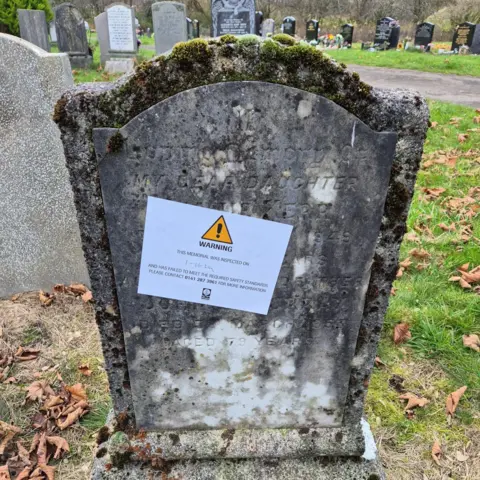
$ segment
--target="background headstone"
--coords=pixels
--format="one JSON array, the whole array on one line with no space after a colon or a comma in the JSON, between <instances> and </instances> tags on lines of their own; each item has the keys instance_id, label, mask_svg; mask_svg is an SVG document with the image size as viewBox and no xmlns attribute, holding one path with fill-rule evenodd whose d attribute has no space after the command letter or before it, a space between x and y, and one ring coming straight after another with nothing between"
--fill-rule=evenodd
<instances>
[{"instance_id":1,"label":"background headstone","mask_svg":"<svg viewBox=\"0 0 480 480\"><path fill-rule=\"evenodd\" d=\"M472 54L480 54L480 24L477 24L475 30L472 42L471 51Z\"/></svg>"},{"instance_id":2,"label":"background headstone","mask_svg":"<svg viewBox=\"0 0 480 480\"><path fill-rule=\"evenodd\" d=\"M212 0L211 4L212 18L212 26L213 36L215 37L227 34L242 35L256 33L256 23L255 0ZM261 16L263 20L263 13Z\"/></svg>"},{"instance_id":3,"label":"background headstone","mask_svg":"<svg viewBox=\"0 0 480 480\"><path fill-rule=\"evenodd\" d=\"M194 38L193 35L193 29L192 20L188 17L186 18L187 32L187 39L190 40Z\"/></svg>"},{"instance_id":4,"label":"background headstone","mask_svg":"<svg viewBox=\"0 0 480 480\"><path fill-rule=\"evenodd\" d=\"M199 20L195 19L193 21L193 38L200 38L200 24Z\"/></svg>"},{"instance_id":5,"label":"background headstone","mask_svg":"<svg viewBox=\"0 0 480 480\"><path fill-rule=\"evenodd\" d=\"M341 34L343 38L344 44L352 45L353 41L353 38L354 26L350 24L345 24L341 26L341 29L340 34Z\"/></svg>"},{"instance_id":6,"label":"background headstone","mask_svg":"<svg viewBox=\"0 0 480 480\"><path fill-rule=\"evenodd\" d=\"M53 20L51 23L50 21L49 28L50 38L52 43L57 43L57 36L56 32L55 23Z\"/></svg>"},{"instance_id":7,"label":"background headstone","mask_svg":"<svg viewBox=\"0 0 480 480\"><path fill-rule=\"evenodd\" d=\"M457 50L464 45L470 47L472 46L474 35L476 28L476 24L469 22L465 22L458 25L455 30L452 42L451 50Z\"/></svg>"},{"instance_id":8,"label":"background headstone","mask_svg":"<svg viewBox=\"0 0 480 480\"><path fill-rule=\"evenodd\" d=\"M396 20L390 17L385 17L377 20L374 42L374 46L382 46L387 42L387 49L396 49L398 44L400 33L400 28L397 24Z\"/></svg>"},{"instance_id":9,"label":"background headstone","mask_svg":"<svg viewBox=\"0 0 480 480\"><path fill-rule=\"evenodd\" d=\"M291 36L295 36L296 32L296 21L295 17L289 16L283 19L282 27L283 29L283 33Z\"/></svg>"},{"instance_id":10,"label":"background headstone","mask_svg":"<svg viewBox=\"0 0 480 480\"><path fill-rule=\"evenodd\" d=\"M314 41L318 41L319 26L319 22L317 20L313 19L306 22L306 38L307 42Z\"/></svg>"},{"instance_id":11,"label":"background headstone","mask_svg":"<svg viewBox=\"0 0 480 480\"><path fill-rule=\"evenodd\" d=\"M262 32L263 16L264 18L263 13L262 11L255 11L255 34L259 36L262 35Z\"/></svg>"},{"instance_id":12,"label":"background headstone","mask_svg":"<svg viewBox=\"0 0 480 480\"><path fill-rule=\"evenodd\" d=\"M81 246L78 225L59 130L51 118L55 102L66 89L74 84L67 54L50 54L28 42L6 34L0 34L0 137L2 141L0 152L0 226L0 297L20 292L42 289L50 290L56 283L89 282Z\"/></svg>"},{"instance_id":13,"label":"background headstone","mask_svg":"<svg viewBox=\"0 0 480 480\"><path fill-rule=\"evenodd\" d=\"M89 54L89 49L86 32L84 19L76 7L69 3L65 3L58 6L54 9L58 48L62 52L68 53L72 67L85 68L91 64L92 58Z\"/></svg>"},{"instance_id":14,"label":"background headstone","mask_svg":"<svg viewBox=\"0 0 480 480\"><path fill-rule=\"evenodd\" d=\"M132 73L135 67L135 63L133 58L127 58L123 59L107 60L105 64L105 71L110 74L127 74Z\"/></svg>"},{"instance_id":15,"label":"background headstone","mask_svg":"<svg viewBox=\"0 0 480 480\"><path fill-rule=\"evenodd\" d=\"M417 45L426 47L428 44L432 43L435 25L429 22L424 22L417 25L415 35L414 44Z\"/></svg>"},{"instance_id":16,"label":"background headstone","mask_svg":"<svg viewBox=\"0 0 480 480\"><path fill-rule=\"evenodd\" d=\"M50 45L48 35L48 31L45 12L42 10L34 10L18 9L17 11L20 29L20 34L21 38L39 47L48 52L50 51Z\"/></svg>"},{"instance_id":17,"label":"background headstone","mask_svg":"<svg viewBox=\"0 0 480 480\"><path fill-rule=\"evenodd\" d=\"M269 36L274 35L275 31L275 23L274 19L268 18L262 23L262 36L265 37Z\"/></svg>"},{"instance_id":18,"label":"background headstone","mask_svg":"<svg viewBox=\"0 0 480 480\"><path fill-rule=\"evenodd\" d=\"M133 8L125 4L119 3L115 3L106 7L108 31L109 51L110 58L131 58L136 56L137 52L137 42L135 22L135 13Z\"/></svg>"},{"instance_id":19,"label":"background headstone","mask_svg":"<svg viewBox=\"0 0 480 480\"><path fill-rule=\"evenodd\" d=\"M108 21L106 12L103 12L94 18L95 28L97 35L98 42L100 50L100 61L103 66L106 61L110 59L109 45Z\"/></svg>"},{"instance_id":20,"label":"background headstone","mask_svg":"<svg viewBox=\"0 0 480 480\"><path fill-rule=\"evenodd\" d=\"M153 26L154 30L156 55L160 55L171 50L176 43L187 41L186 9L184 4L176 2L159 2L152 5Z\"/></svg>"}]
</instances>

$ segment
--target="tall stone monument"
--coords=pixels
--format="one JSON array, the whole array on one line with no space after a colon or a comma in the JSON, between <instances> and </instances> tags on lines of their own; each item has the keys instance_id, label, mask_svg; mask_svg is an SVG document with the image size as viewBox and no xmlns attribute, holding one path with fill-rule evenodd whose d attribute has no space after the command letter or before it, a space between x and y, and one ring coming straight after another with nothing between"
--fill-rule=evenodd
<instances>
[{"instance_id":1,"label":"tall stone monument","mask_svg":"<svg viewBox=\"0 0 480 480\"><path fill-rule=\"evenodd\" d=\"M18 9L17 12L19 22L21 38L39 47L48 52L50 51L50 44L48 36L48 31L45 12L42 10L34 10Z\"/></svg>"},{"instance_id":2,"label":"tall stone monument","mask_svg":"<svg viewBox=\"0 0 480 480\"><path fill-rule=\"evenodd\" d=\"M23 39L0 33L0 136L2 143L0 150L0 274L0 297L26 291L43 289L49 290L57 283L89 282L80 241L79 230L59 130L51 118L55 102L65 90L74 84L67 54L50 54Z\"/></svg>"},{"instance_id":3,"label":"tall stone monument","mask_svg":"<svg viewBox=\"0 0 480 480\"><path fill-rule=\"evenodd\" d=\"M160 62L152 62L119 85L94 85L64 94L55 117L60 127L80 220L83 245L90 274L115 413L113 436L98 448L93 479L140 479L161 477L193 479L263 479L376 480L384 478L363 413L363 404L391 288L397 270L399 251L430 116L425 102L416 92L375 90L312 47L296 52L274 41L229 42L226 38L215 41L194 40L176 47ZM298 60L304 67L296 73L289 66Z\"/></svg>"},{"instance_id":4,"label":"tall stone monument","mask_svg":"<svg viewBox=\"0 0 480 480\"><path fill-rule=\"evenodd\" d=\"M103 12L94 18L95 29L97 34L98 42L100 50L100 61L103 66L110 58L109 34L107 12Z\"/></svg>"},{"instance_id":5,"label":"tall stone monument","mask_svg":"<svg viewBox=\"0 0 480 480\"><path fill-rule=\"evenodd\" d=\"M133 8L123 3L115 3L106 7L105 11L107 15L108 34L109 44L109 54L110 58L134 58L137 53L137 43L135 23L135 13Z\"/></svg>"},{"instance_id":6,"label":"tall stone monument","mask_svg":"<svg viewBox=\"0 0 480 480\"><path fill-rule=\"evenodd\" d=\"M59 50L68 54L72 67L77 68L86 68L91 64L92 60L89 50L85 26L85 21L76 7L68 3L64 3L54 8L57 41Z\"/></svg>"},{"instance_id":7,"label":"tall stone monument","mask_svg":"<svg viewBox=\"0 0 480 480\"><path fill-rule=\"evenodd\" d=\"M186 9L184 4L177 2L164 1L155 3L152 6L153 27L155 38L155 49L157 55L163 54L171 50L176 43L187 41L188 37L187 33L186 14Z\"/></svg>"},{"instance_id":8,"label":"tall stone monument","mask_svg":"<svg viewBox=\"0 0 480 480\"><path fill-rule=\"evenodd\" d=\"M215 37L226 34L241 35L257 33L256 24L255 0L211 0L212 22L212 35ZM263 21L263 14L260 13Z\"/></svg>"}]
</instances>

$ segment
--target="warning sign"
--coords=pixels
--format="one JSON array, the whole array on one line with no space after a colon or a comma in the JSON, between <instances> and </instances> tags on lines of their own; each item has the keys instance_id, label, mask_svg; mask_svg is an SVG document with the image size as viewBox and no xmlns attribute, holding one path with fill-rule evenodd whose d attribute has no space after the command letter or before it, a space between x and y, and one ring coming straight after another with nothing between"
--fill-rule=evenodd
<instances>
[{"instance_id":1,"label":"warning sign","mask_svg":"<svg viewBox=\"0 0 480 480\"><path fill-rule=\"evenodd\" d=\"M223 215L216 220L216 221L207 231L202 237L202 239L214 241L229 244L233 244L230 234Z\"/></svg>"}]
</instances>

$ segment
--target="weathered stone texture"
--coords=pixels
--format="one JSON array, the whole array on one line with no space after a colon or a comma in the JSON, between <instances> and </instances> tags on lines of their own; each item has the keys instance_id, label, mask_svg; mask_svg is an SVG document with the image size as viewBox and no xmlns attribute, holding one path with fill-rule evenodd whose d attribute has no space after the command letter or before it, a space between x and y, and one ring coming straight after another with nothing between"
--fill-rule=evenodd
<instances>
[{"instance_id":1,"label":"weathered stone texture","mask_svg":"<svg viewBox=\"0 0 480 480\"><path fill-rule=\"evenodd\" d=\"M56 283L82 282L88 284L88 276L81 247L78 226L59 130L51 118L55 102L65 90L73 85L73 80L67 54L51 54L19 38L0 33L0 137L2 141L0 152L0 183L1 187L0 204L0 297L19 292L40 289L49 289Z\"/></svg>"},{"instance_id":2,"label":"weathered stone texture","mask_svg":"<svg viewBox=\"0 0 480 480\"><path fill-rule=\"evenodd\" d=\"M155 36L155 49L158 56L171 50L176 43L187 41L188 37L186 18L186 9L184 3L164 1L151 4L152 8L153 28Z\"/></svg>"},{"instance_id":3,"label":"weathered stone texture","mask_svg":"<svg viewBox=\"0 0 480 480\"><path fill-rule=\"evenodd\" d=\"M42 10L33 10L17 9L20 29L20 34L21 38L39 47L48 52L50 51L50 46L45 12Z\"/></svg>"}]
</instances>

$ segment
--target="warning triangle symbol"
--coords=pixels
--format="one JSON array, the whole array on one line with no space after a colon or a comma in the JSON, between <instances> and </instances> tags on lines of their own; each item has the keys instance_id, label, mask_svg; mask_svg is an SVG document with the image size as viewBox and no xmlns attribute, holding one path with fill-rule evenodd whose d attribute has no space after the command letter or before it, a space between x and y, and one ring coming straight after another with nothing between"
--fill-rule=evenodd
<instances>
[{"instance_id":1,"label":"warning triangle symbol","mask_svg":"<svg viewBox=\"0 0 480 480\"><path fill-rule=\"evenodd\" d=\"M227 225L223 216L220 216L210 228L206 232L202 237L202 239L218 242L222 243L233 244Z\"/></svg>"}]
</instances>

